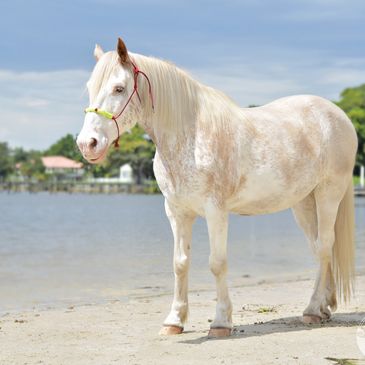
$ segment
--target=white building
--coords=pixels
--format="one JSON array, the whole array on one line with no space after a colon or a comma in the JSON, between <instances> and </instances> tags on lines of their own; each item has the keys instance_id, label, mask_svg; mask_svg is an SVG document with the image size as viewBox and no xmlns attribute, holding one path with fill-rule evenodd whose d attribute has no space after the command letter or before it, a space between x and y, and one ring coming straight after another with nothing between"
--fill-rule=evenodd
<instances>
[{"instance_id":1,"label":"white building","mask_svg":"<svg viewBox=\"0 0 365 365\"><path fill-rule=\"evenodd\" d=\"M131 184L134 182L133 173L132 167L128 164L125 164L120 167L120 174L119 181L126 184Z\"/></svg>"}]
</instances>

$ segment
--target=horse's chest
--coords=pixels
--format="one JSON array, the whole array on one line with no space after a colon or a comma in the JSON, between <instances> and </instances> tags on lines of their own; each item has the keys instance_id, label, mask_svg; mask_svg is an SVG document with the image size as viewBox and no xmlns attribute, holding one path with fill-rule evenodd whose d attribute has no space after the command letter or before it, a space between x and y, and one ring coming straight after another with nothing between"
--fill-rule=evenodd
<instances>
[{"instance_id":1,"label":"horse's chest","mask_svg":"<svg viewBox=\"0 0 365 365\"><path fill-rule=\"evenodd\" d=\"M201 190L203 186L195 165L193 161L183 156L176 156L173 158L166 160L162 160L157 153L154 162L154 170L155 176L161 190L165 196L174 197L175 199L179 197L183 198L187 198Z\"/></svg>"}]
</instances>

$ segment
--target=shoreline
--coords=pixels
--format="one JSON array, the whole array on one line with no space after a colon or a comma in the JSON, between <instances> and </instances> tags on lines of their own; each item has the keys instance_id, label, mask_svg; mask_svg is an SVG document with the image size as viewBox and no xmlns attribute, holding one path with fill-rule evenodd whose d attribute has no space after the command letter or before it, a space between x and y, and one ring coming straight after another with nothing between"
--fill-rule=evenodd
<instances>
[{"instance_id":1,"label":"shoreline","mask_svg":"<svg viewBox=\"0 0 365 365\"><path fill-rule=\"evenodd\" d=\"M0 308L0 319L4 316L11 314L12 315L37 311L60 310L64 310L71 306L74 307L107 305L109 303L129 303L135 300L152 300L155 298L167 297L172 299L173 295L173 275L171 272L170 288L163 287L143 286L130 289L119 289L125 294L121 295L92 297L88 299L80 300L76 298L72 298L57 300L50 300L12 308ZM292 284L292 283L309 281L313 282L316 275L316 269L312 269L295 273L289 272L275 275L275 277L268 276L268 274L259 276L245 276L238 278L233 277L228 286L229 290L242 289L256 287L263 285L269 285ZM189 289L189 294L194 295L198 293L208 293L216 291L214 282L208 285L204 285L204 283L192 285L193 287ZM357 274L356 278L365 278L365 267L356 269Z\"/></svg>"},{"instance_id":2,"label":"shoreline","mask_svg":"<svg viewBox=\"0 0 365 365\"><path fill-rule=\"evenodd\" d=\"M96 304L76 305L63 308L11 313L0 317L0 364L54 364L87 365L114 364L169 364L176 363L196 365L205 364L309 364L334 364L325 357L365 359L356 345L356 331L360 323L365 317L365 276L360 274L357 278L356 298L348 305L340 305L330 322L318 325L305 325L300 322L301 314L310 298L314 281L306 279L278 282L264 282L247 286L230 288L233 310L234 331L231 337L223 339L207 339L207 333L215 311L215 292L210 290L190 292L190 315L183 334L170 337L160 337L158 332L171 304L171 293L145 298L134 298L127 302L118 301Z\"/></svg>"},{"instance_id":3,"label":"shoreline","mask_svg":"<svg viewBox=\"0 0 365 365\"><path fill-rule=\"evenodd\" d=\"M33 312L34 310L41 311L66 309L70 306L76 307L94 305L104 305L111 302L118 302L127 303L134 300L159 298L166 296L170 296L172 301L173 293L173 272L171 272L169 281L170 287L137 286L129 289L122 288L116 289L125 294L121 295L107 296L100 295L81 300L76 298L58 299L52 299L20 305L19 307L7 308L0 308L0 318L5 315L10 314ZM234 289L258 286L264 284L270 284L289 283L299 281L307 281L315 278L315 270L310 269L305 271L295 273L291 272L276 274L273 278L269 273L257 276L253 276L246 274L240 277L236 277L232 274L229 282L229 289ZM212 282L209 284L203 283L190 283L189 294L212 292L215 290L215 286L212 275ZM365 275L365 268L357 271L359 275ZM207 269L207 275L210 275L208 268Z\"/></svg>"},{"instance_id":4,"label":"shoreline","mask_svg":"<svg viewBox=\"0 0 365 365\"><path fill-rule=\"evenodd\" d=\"M118 182L98 182L76 181L60 181L54 182L50 181L44 182L0 182L0 192L11 193L48 193L53 194L58 193L81 194L143 194L147 195L156 194L161 194L158 186L156 180L152 180L141 185L135 184L129 184ZM365 187L358 186L354 186L354 197L365 198Z\"/></svg>"}]
</instances>

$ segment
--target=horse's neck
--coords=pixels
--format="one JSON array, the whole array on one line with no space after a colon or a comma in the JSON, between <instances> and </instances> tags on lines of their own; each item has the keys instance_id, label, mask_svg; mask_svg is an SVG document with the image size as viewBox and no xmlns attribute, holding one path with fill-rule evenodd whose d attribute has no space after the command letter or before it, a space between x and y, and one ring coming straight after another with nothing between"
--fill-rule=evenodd
<instances>
[{"instance_id":1,"label":"horse's neck","mask_svg":"<svg viewBox=\"0 0 365 365\"><path fill-rule=\"evenodd\" d=\"M190 143L195 137L195 125L199 107L198 100L202 92L202 86L183 71L173 65L163 61L139 55L133 55L140 69L147 74L151 82L154 105L154 110L153 112L147 88L147 84L145 81L143 93L145 101L141 125L151 137L159 150L166 150L173 149L176 144Z\"/></svg>"}]
</instances>

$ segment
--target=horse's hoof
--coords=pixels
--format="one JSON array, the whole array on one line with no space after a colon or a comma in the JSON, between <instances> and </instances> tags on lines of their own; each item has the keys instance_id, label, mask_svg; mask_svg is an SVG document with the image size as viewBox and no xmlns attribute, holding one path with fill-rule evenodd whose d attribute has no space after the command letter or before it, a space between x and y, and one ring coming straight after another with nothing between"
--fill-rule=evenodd
<instances>
[{"instance_id":1,"label":"horse's hoof","mask_svg":"<svg viewBox=\"0 0 365 365\"><path fill-rule=\"evenodd\" d=\"M183 327L176 326L172 325L165 325L167 326L163 326L159 332L159 335L177 335L182 333L183 331Z\"/></svg>"},{"instance_id":2,"label":"horse's hoof","mask_svg":"<svg viewBox=\"0 0 365 365\"><path fill-rule=\"evenodd\" d=\"M319 324L323 321L322 320L321 316L316 315L304 314L302 318L302 322L305 324Z\"/></svg>"},{"instance_id":3,"label":"horse's hoof","mask_svg":"<svg viewBox=\"0 0 365 365\"><path fill-rule=\"evenodd\" d=\"M322 318L323 321L329 321L331 317L331 312L327 309L323 309L325 310L321 310Z\"/></svg>"},{"instance_id":4,"label":"horse's hoof","mask_svg":"<svg viewBox=\"0 0 365 365\"><path fill-rule=\"evenodd\" d=\"M212 328L209 330L208 337L211 338L219 338L226 337L230 336L232 331L231 328Z\"/></svg>"}]
</instances>

